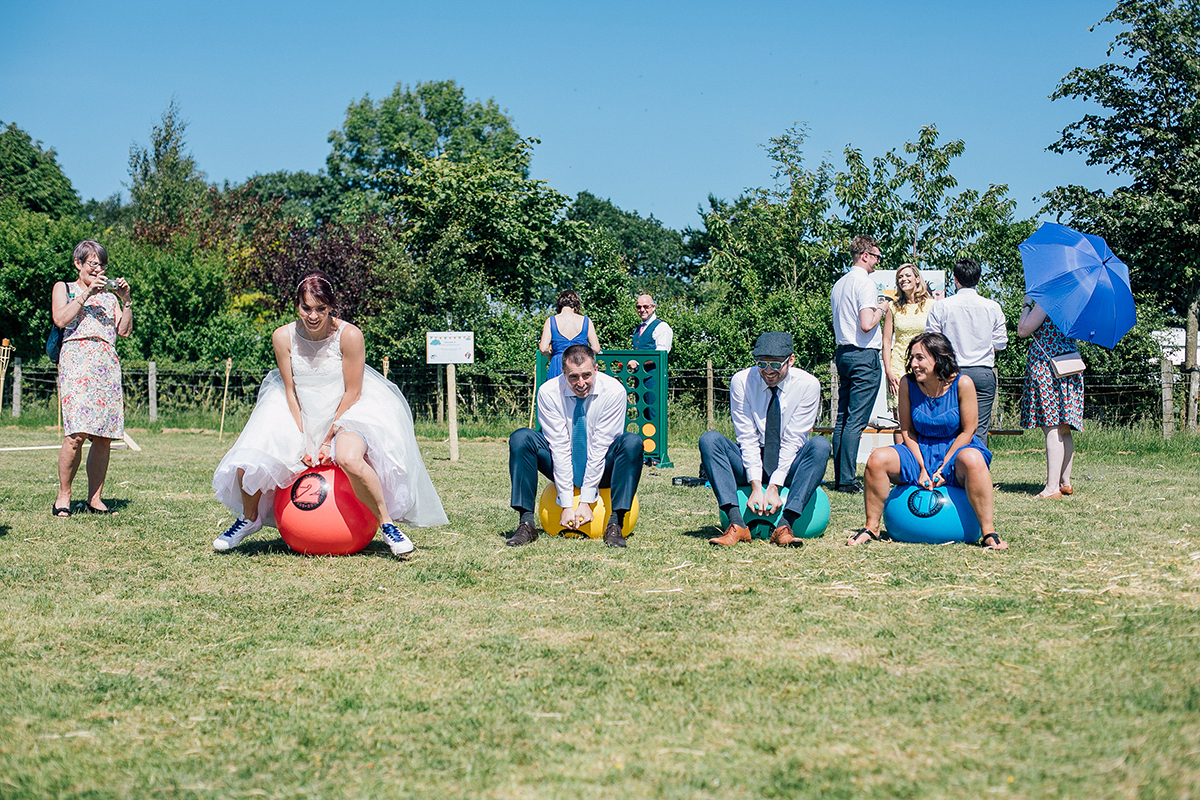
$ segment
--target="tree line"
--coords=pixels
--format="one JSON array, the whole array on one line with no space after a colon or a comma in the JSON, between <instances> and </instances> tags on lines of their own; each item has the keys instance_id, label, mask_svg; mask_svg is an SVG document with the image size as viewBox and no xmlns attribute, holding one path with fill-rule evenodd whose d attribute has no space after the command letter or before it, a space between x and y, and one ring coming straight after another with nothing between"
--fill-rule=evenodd
<instances>
[{"instance_id":1,"label":"tree line","mask_svg":"<svg viewBox=\"0 0 1200 800\"><path fill-rule=\"evenodd\" d=\"M138 288L135 335L120 344L123 359L210 363L231 356L244 366L271 366L269 331L290 313L291 289L300 273L315 266L332 274L344 297L343 314L365 329L370 359L423 364L425 330L475 330L479 369L530 369L542 320L560 288L578 290L607 347L625 347L636 320L632 297L649 291L675 330L674 368L742 368L759 331L791 329L801 366L821 373L834 350L827 300L833 283L849 264L848 241L860 232L876 237L891 269L906 261L947 272L958 257L974 257L985 267L983 291L1003 303L1014 325L1024 284L1016 245L1036 228L1035 219L1019 219L1005 183L961 190L952 169L967 145L943 138L932 123L886 153L871 156L848 144L838 159L809 163L803 148L809 130L799 122L764 144L775 169L762 186L729 200L710 196L694 227L678 231L584 191L571 199L529 173L536 145L493 100L472 99L452 80L396 86L390 96L351 101L321 171L260 173L239 184L211 184L188 150L182 109L172 100L148 140L130 151L128 195L81 202L53 152L13 122L0 123L0 326L22 358L38 358L49 322L49 287L71 276L70 249L80 238L95 237L109 247L112 269ZM1079 152L1130 182L1110 194L1077 186L1048 188L1043 212L1106 238L1131 269L1141 323L1113 352L1084 347L1095 372L1144 374L1158 347L1147 333L1166 324L1186 324L1192 358L1200 293L1200 110L1200 0L1122 0L1102 22L1116 24L1113 63L1071 71L1051 96L1090 99L1100 110L1067 127L1050 149ZM1014 336L999 365L1003 373L1021 374L1024 349Z\"/></svg>"}]
</instances>

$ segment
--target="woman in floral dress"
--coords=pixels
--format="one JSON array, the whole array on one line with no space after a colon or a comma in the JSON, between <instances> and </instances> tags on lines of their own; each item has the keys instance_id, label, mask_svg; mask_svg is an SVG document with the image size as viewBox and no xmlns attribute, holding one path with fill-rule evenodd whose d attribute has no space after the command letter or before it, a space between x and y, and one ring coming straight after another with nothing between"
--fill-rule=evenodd
<instances>
[{"instance_id":1,"label":"woman in floral dress","mask_svg":"<svg viewBox=\"0 0 1200 800\"><path fill-rule=\"evenodd\" d=\"M1044 488L1035 499L1059 499L1072 493L1071 476L1074 449L1072 431L1081 429L1084 394L1083 376L1078 374L1055 379L1049 359L1076 350L1073 340L1067 338L1033 299L1026 295L1023 301L1023 309L1018 325L1018 335L1023 338L1032 337L1028 349L1024 386L1020 409L1022 428L1040 427L1045 433L1047 461L1047 480Z\"/></svg>"},{"instance_id":2,"label":"woman in floral dress","mask_svg":"<svg viewBox=\"0 0 1200 800\"><path fill-rule=\"evenodd\" d=\"M106 283L107 252L94 240L85 240L75 247L73 260L79 276L77 281L55 283L52 294L52 323L64 330L59 366L58 386L65 438L58 459L59 490L51 512L57 518L71 515L71 485L81 462L82 446L86 439L92 442L87 464L88 493L79 510L91 513L114 514L103 502L101 494L109 462L111 440L124 435L123 401L120 366L115 347L116 336L129 336L132 330L132 307L130 285L123 279L117 279L111 289Z\"/></svg>"},{"instance_id":3,"label":"woman in floral dress","mask_svg":"<svg viewBox=\"0 0 1200 800\"><path fill-rule=\"evenodd\" d=\"M907 372L907 353L909 344L915 336L925 332L927 318L933 302L925 282L914 264L905 262L897 269L896 276L897 297L889 304L882 323L882 331L884 346L883 362L888 392L888 409L894 413L898 407L900 380ZM901 442L898 433L895 441Z\"/></svg>"}]
</instances>

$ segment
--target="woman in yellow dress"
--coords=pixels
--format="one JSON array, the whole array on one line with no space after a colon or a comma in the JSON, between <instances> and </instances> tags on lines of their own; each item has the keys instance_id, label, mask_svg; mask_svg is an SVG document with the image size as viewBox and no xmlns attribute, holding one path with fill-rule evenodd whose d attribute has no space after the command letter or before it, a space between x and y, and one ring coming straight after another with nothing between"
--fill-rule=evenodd
<instances>
[{"instance_id":1,"label":"woman in yellow dress","mask_svg":"<svg viewBox=\"0 0 1200 800\"><path fill-rule=\"evenodd\" d=\"M897 297L888 307L882 323L884 354L883 362L888 389L888 407L894 414L897 407L900 380L907 372L906 357L908 345L915 336L925 332L928 313L932 305L932 299L927 286L916 266L911 263L903 263L896 272Z\"/></svg>"}]
</instances>

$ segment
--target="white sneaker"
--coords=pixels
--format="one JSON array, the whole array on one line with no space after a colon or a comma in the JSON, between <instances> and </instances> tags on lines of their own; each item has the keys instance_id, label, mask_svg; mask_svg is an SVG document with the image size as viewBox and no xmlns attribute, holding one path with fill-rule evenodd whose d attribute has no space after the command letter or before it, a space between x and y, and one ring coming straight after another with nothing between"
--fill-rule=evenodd
<instances>
[{"instance_id":1,"label":"white sneaker","mask_svg":"<svg viewBox=\"0 0 1200 800\"><path fill-rule=\"evenodd\" d=\"M414 549L414 545L411 540L406 537L394 523L384 523L381 527L382 536L388 544L393 554L398 556L412 552Z\"/></svg>"},{"instance_id":2,"label":"white sneaker","mask_svg":"<svg viewBox=\"0 0 1200 800\"><path fill-rule=\"evenodd\" d=\"M216 551L227 551L239 545L246 537L262 528L263 524L261 520L249 521L240 515L227 530L214 540L213 546Z\"/></svg>"}]
</instances>

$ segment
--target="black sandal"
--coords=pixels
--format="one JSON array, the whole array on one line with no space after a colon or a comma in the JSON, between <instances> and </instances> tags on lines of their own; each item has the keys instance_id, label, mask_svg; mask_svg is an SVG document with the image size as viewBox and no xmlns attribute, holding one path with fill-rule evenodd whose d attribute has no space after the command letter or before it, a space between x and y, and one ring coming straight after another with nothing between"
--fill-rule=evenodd
<instances>
[{"instance_id":1,"label":"black sandal","mask_svg":"<svg viewBox=\"0 0 1200 800\"><path fill-rule=\"evenodd\" d=\"M994 531L983 535L980 541L980 545L983 549L988 550L999 551L1008 548L1002 548L997 545L1004 543ZM991 544L988 543L989 539L993 540Z\"/></svg>"},{"instance_id":2,"label":"black sandal","mask_svg":"<svg viewBox=\"0 0 1200 800\"><path fill-rule=\"evenodd\" d=\"M873 532L865 527L856 530L848 539L844 546L855 546L871 542L877 542L881 540L881 534L877 532ZM868 535L868 540L861 542L856 541L864 533ZM855 544L851 544L853 540Z\"/></svg>"},{"instance_id":3,"label":"black sandal","mask_svg":"<svg viewBox=\"0 0 1200 800\"><path fill-rule=\"evenodd\" d=\"M90 504L91 503L86 501L81 504L81 510L89 514L110 515L115 515L119 512L113 509L102 509L96 508Z\"/></svg>"},{"instance_id":4,"label":"black sandal","mask_svg":"<svg viewBox=\"0 0 1200 800\"><path fill-rule=\"evenodd\" d=\"M59 507L52 505L52 516L58 518L66 518L71 517L72 513L69 502L67 507Z\"/></svg>"}]
</instances>

